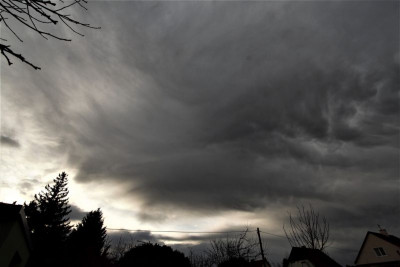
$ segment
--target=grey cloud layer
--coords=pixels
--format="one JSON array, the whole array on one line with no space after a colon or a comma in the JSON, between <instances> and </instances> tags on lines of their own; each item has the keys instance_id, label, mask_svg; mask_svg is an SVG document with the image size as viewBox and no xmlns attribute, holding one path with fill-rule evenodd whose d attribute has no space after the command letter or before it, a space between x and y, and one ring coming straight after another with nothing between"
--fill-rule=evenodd
<instances>
[{"instance_id":1,"label":"grey cloud layer","mask_svg":"<svg viewBox=\"0 0 400 267\"><path fill-rule=\"evenodd\" d=\"M164 203L187 207L249 210L280 198L297 197L333 201L337 192L326 187L347 178L351 186L361 183L368 183L378 178L384 183L389 183L398 177L398 46L396 21L399 12L391 10L397 4L388 2L384 5L345 3L331 3L326 6L315 3L171 3L131 4L129 16L116 8L112 12L121 19L113 26L118 62L132 71L132 83L139 79L139 89L131 90L134 86L116 89L123 97L132 97L132 102L125 100L117 107L92 106L96 112L89 135L90 139L96 136L104 148L81 161L79 180L94 179L103 176L133 181L132 193L142 196L150 206ZM361 198L367 193L355 189ZM343 178L342 173L351 173L351 177ZM87 139L80 139L79 143L87 144Z\"/></svg>"},{"instance_id":2,"label":"grey cloud layer","mask_svg":"<svg viewBox=\"0 0 400 267\"><path fill-rule=\"evenodd\" d=\"M223 210L253 210L277 202L287 204L302 200L326 204L338 218L339 210L350 210L348 218L357 223L374 217L374 212L387 205L395 209L398 204L398 189L393 186L399 177L399 123L399 80L398 3L386 1L382 3L346 2L283 2L150 2L91 3L89 20L98 22L102 30L87 33L86 40L74 40L73 46L61 44L48 52L55 57L41 59L48 72L37 73L23 70L31 82L28 86L11 74L6 80L13 83L13 93L5 91L8 100L17 103L32 101L32 106L25 106L43 128L53 133L58 141L57 153L68 152L70 165L79 168L78 182L101 179L130 182L127 193L143 199L142 220L167 219L160 215L164 206L211 213ZM46 53L38 48L34 49L38 55ZM394 227L399 220L387 220ZM145 211L151 207L154 215Z\"/></svg>"}]
</instances>

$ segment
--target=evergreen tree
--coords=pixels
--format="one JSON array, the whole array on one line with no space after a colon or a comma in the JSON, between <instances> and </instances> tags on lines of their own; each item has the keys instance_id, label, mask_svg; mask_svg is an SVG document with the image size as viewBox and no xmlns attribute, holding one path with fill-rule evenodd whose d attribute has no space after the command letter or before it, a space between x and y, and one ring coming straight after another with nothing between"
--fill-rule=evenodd
<instances>
[{"instance_id":1,"label":"evergreen tree","mask_svg":"<svg viewBox=\"0 0 400 267\"><path fill-rule=\"evenodd\" d=\"M34 264L43 266L52 265L58 260L63 253L65 246L66 240L71 228L68 215L71 211L71 208L68 202L68 194L69 192L67 187L68 181L67 175L64 171L53 180L54 184L52 185L46 185L45 190L34 197L35 199L28 204L24 204L27 217L28 224L31 230L36 259Z\"/></svg>"},{"instance_id":2,"label":"evergreen tree","mask_svg":"<svg viewBox=\"0 0 400 267\"><path fill-rule=\"evenodd\" d=\"M110 245L107 244L107 235L102 212L99 207L99 209L89 212L71 233L69 245L70 256L73 266L105 266L107 263L106 255Z\"/></svg>"},{"instance_id":3,"label":"evergreen tree","mask_svg":"<svg viewBox=\"0 0 400 267\"><path fill-rule=\"evenodd\" d=\"M106 227L104 227L104 221L102 212L99 207L97 210L89 212L82 220L82 222L77 225L76 229L73 230L71 234L71 240L78 244L75 245L83 246L89 248L97 255L101 255L106 249L106 237L107 239Z\"/></svg>"}]
</instances>

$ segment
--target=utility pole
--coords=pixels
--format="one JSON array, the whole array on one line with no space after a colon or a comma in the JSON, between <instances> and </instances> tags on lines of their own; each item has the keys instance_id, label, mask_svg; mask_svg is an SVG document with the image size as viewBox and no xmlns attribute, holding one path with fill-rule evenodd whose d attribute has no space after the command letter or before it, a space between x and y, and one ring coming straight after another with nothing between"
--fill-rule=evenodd
<instances>
[{"instance_id":1,"label":"utility pole","mask_svg":"<svg viewBox=\"0 0 400 267\"><path fill-rule=\"evenodd\" d=\"M263 265L264 267L268 267L266 265L266 260L264 255L263 246L262 248L262 243L260 235L260 231L259 228L257 228L257 232L259 241L260 249L262 257Z\"/></svg>"}]
</instances>

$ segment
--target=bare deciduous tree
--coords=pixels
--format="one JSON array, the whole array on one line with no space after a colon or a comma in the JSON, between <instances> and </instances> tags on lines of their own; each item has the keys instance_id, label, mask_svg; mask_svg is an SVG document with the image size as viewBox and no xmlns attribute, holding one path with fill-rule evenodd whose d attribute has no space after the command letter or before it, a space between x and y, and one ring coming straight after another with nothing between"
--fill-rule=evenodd
<instances>
[{"instance_id":1,"label":"bare deciduous tree","mask_svg":"<svg viewBox=\"0 0 400 267\"><path fill-rule=\"evenodd\" d=\"M56 26L59 22L67 27L73 32L79 35L84 36L76 30L73 26L95 28L89 24L76 20L68 13L74 6L78 6L86 10L85 4L88 2L85 0L72 0L64 2L63 0L0 0L0 20L1 26L5 26L21 43L23 40L14 28L15 24L22 24L24 27L37 33L45 39L52 38L64 41L70 41L72 40L53 33L54 29L49 26ZM29 61L21 54L16 52L7 44L7 40L3 38L0 38L0 52L10 66L12 63L10 57L16 58L36 69L41 69Z\"/></svg>"},{"instance_id":2,"label":"bare deciduous tree","mask_svg":"<svg viewBox=\"0 0 400 267\"><path fill-rule=\"evenodd\" d=\"M258 240L248 237L249 230L245 229L244 231L237 236L229 238L212 240L209 248L207 252L208 259L211 264L219 264L225 261L236 258L242 258L248 261L256 258L260 256L259 245Z\"/></svg>"},{"instance_id":3,"label":"bare deciduous tree","mask_svg":"<svg viewBox=\"0 0 400 267\"><path fill-rule=\"evenodd\" d=\"M209 259L205 253L198 253L194 252L192 248L188 248L188 256L190 263L192 267L208 267L213 265L211 264Z\"/></svg>"},{"instance_id":4,"label":"bare deciduous tree","mask_svg":"<svg viewBox=\"0 0 400 267\"><path fill-rule=\"evenodd\" d=\"M117 262L122 258L125 253L133 248L134 248L137 243L137 240L136 240L134 235L129 235L129 240L123 239L122 235L121 235L118 240L118 241L115 245L110 247L110 254L109 252L110 257L113 261Z\"/></svg>"},{"instance_id":5,"label":"bare deciduous tree","mask_svg":"<svg viewBox=\"0 0 400 267\"><path fill-rule=\"evenodd\" d=\"M329 224L327 220L324 216L320 216L318 212L316 212L310 204L307 210L303 205L297 206L297 217L293 217L291 213L289 213L289 228L287 231L284 224L283 227L284 231L289 242L292 247L300 247L304 246L308 248L318 249L322 251L328 246L329 234Z\"/></svg>"}]
</instances>

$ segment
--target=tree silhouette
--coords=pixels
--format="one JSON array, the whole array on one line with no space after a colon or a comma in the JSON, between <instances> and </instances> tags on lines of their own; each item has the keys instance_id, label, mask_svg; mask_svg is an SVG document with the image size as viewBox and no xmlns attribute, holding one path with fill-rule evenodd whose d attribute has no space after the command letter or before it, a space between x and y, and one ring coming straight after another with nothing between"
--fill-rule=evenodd
<instances>
[{"instance_id":1,"label":"tree silhouette","mask_svg":"<svg viewBox=\"0 0 400 267\"><path fill-rule=\"evenodd\" d=\"M239 258L231 258L225 261L218 264L218 267L243 267L250 266L250 263L243 258L241 257Z\"/></svg>"},{"instance_id":2,"label":"tree silhouette","mask_svg":"<svg viewBox=\"0 0 400 267\"><path fill-rule=\"evenodd\" d=\"M184 254L178 251L174 250L169 246L147 243L143 243L142 245L136 246L125 253L123 257L120 259L119 263L121 267L141 266L142 267L156 267L160 266L173 267L190 267L190 262L188 258L184 256Z\"/></svg>"},{"instance_id":3,"label":"tree silhouette","mask_svg":"<svg viewBox=\"0 0 400 267\"><path fill-rule=\"evenodd\" d=\"M285 225L283 225L284 231L289 242L292 247L301 247L303 246L308 248L317 249L323 251L327 247L329 238L329 224L327 220L324 216L320 217L319 213L314 210L310 203L308 210L302 205L297 207L297 217L293 217L289 212L289 230L286 230Z\"/></svg>"},{"instance_id":4,"label":"tree silhouette","mask_svg":"<svg viewBox=\"0 0 400 267\"><path fill-rule=\"evenodd\" d=\"M224 239L220 239L212 240L209 248L207 252L208 259L211 264L215 264L217 265L228 262L237 262L238 260L245 259L247 262L260 256L259 245L258 241L248 236L249 229L247 228L237 236Z\"/></svg>"},{"instance_id":5,"label":"tree silhouette","mask_svg":"<svg viewBox=\"0 0 400 267\"><path fill-rule=\"evenodd\" d=\"M68 200L68 194L69 192L67 188L68 180L67 175L64 171L53 180L54 184L52 185L46 185L45 190L34 197L35 199L28 204L24 204L27 217L28 225L31 231L36 258L35 259L36 264L44 266L49 265L53 265L55 261L60 258L64 250L66 240L71 228L68 216L71 210Z\"/></svg>"},{"instance_id":6,"label":"tree silhouette","mask_svg":"<svg viewBox=\"0 0 400 267\"><path fill-rule=\"evenodd\" d=\"M107 243L107 235L102 212L99 208L97 210L89 212L82 220L82 222L77 225L76 229L73 229L70 235L69 245L70 255L73 260L73 266L100 266L105 265L107 261L106 256L110 246Z\"/></svg>"},{"instance_id":7,"label":"tree silhouette","mask_svg":"<svg viewBox=\"0 0 400 267\"><path fill-rule=\"evenodd\" d=\"M72 27L76 26L80 26L92 28L97 28L91 26L91 25L72 18L68 12L70 10L75 6L78 6L86 10L85 4L88 2L85 0L73 0L71 1L55 0L0 0L0 23L14 35L20 42L24 41L12 26L16 24L22 24L26 29L34 31L45 39L51 38L66 41L72 41L70 39L60 36L54 33L54 27L59 27L58 25L64 25L76 34L84 36ZM36 69L41 69L29 61L22 55L16 52L7 44L7 40L3 38L0 38L0 52L10 66L12 63L10 57L16 58Z\"/></svg>"}]
</instances>

